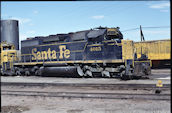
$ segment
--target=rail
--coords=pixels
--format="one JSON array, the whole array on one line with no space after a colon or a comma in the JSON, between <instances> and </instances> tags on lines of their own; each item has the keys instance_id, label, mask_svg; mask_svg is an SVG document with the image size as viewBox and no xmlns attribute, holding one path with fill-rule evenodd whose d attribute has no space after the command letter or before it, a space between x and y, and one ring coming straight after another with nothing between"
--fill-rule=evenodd
<instances>
[{"instance_id":1,"label":"rail","mask_svg":"<svg viewBox=\"0 0 172 113\"><path fill-rule=\"evenodd\" d=\"M18 82L20 83L14 82L1 82L1 86L20 86L35 87L35 86L40 87L76 87L76 88L80 87L84 88L85 87L89 87L97 89L111 89L116 90L114 89L119 90L124 90L128 89L127 90L131 89L136 90L152 90L157 88L156 85L157 84L107 84L109 83L105 84L101 84L87 83L32 83ZM163 84L162 90L170 90L171 86L170 84Z\"/></svg>"},{"instance_id":2,"label":"rail","mask_svg":"<svg viewBox=\"0 0 172 113\"><path fill-rule=\"evenodd\" d=\"M36 97L34 96L45 97L54 97L71 98L84 98L101 99L129 99L146 100L161 100L170 101L170 94L138 94L122 93L96 93L88 92L84 93L76 92L51 92L35 91L19 91L5 90L1 90L1 95L8 95L12 96L10 95L17 96L29 96Z\"/></svg>"}]
</instances>

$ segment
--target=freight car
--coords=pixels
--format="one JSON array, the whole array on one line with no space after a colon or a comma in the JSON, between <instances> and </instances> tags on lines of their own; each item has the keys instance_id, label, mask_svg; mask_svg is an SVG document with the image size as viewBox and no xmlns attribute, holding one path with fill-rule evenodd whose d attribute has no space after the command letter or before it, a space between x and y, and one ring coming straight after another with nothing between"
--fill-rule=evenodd
<instances>
[{"instance_id":1,"label":"freight car","mask_svg":"<svg viewBox=\"0 0 172 113\"><path fill-rule=\"evenodd\" d=\"M13 50L13 53L9 53L9 54L6 60L1 62L1 71L2 75L23 75L52 76L89 77L95 77L99 76L104 77L114 77L118 76L124 79L132 78L135 76L148 76L151 72L150 65L150 61L146 57L142 57L138 59L135 57L134 50L134 45L133 41L129 40L123 40L123 36L119 30L119 28L114 28L100 27L98 28L88 30L65 34L60 34L52 35L45 37L39 37L29 38L21 42L21 55L17 55L16 56L17 52ZM1 46L1 53L3 53L7 50L4 50L4 46ZM5 59L5 55L1 54L1 59Z\"/></svg>"},{"instance_id":2,"label":"freight car","mask_svg":"<svg viewBox=\"0 0 172 113\"><path fill-rule=\"evenodd\" d=\"M150 59L152 63L152 68L170 68L171 64L171 40L169 39L165 39L167 40L160 40L146 41L138 42L134 42L134 47L137 51L136 52L138 58L141 57L141 53L145 54L149 57L147 58Z\"/></svg>"}]
</instances>

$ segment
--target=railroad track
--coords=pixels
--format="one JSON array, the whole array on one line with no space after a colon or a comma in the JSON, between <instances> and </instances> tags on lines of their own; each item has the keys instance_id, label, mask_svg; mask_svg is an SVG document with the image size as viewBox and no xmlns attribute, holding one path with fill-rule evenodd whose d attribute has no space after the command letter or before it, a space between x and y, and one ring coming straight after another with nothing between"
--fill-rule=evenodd
<instances>
[{"instance_id":1,"label":"railroad track","mask_svg":"<svg viewBox=\"0 0 172 113\"><path fill-rule=\"evenodd\" d=\"M77 87L84 88L89 88L102 89L119 90L152 90L157 89L156 84L95 84L91 83L93 84L87 83L29 83L19 82L21 83L13 82L1 82L1 86L17 86L21 87L19 86L26 87L72 87L72 88L74 87L79 88ZM169 84L163 84L163 87L161 87L161 90L170 90L171 85Z\"/></svg>"},{"instance_id":2,"label":"railroad track","mask_svg":"<svg viewBox=\"0 0 172 113\"><path fill-rule=\"evenodd\" d=\"M71 98L84 98L101 99L134 99L139 100L137 99L142 100L163 100L170 101L170 94L137 94L121 93L96 93L88 92L84 93L76 92L51 92L35 91L19 91L5 90L1 90L1 95L19 96L27 96L38 97L36 96L41 97L54 97Z\"/></svg>"}]
</instances>

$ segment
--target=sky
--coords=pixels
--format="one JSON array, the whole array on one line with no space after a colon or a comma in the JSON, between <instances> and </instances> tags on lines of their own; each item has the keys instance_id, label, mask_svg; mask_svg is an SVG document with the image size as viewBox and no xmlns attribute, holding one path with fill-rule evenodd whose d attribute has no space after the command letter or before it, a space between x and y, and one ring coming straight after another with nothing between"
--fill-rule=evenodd
<instances>
[{"instance_id":1,"label":"sky","mask_svg":"<svg viewBox=\"0 0 172 113\"><path fill-rule=\"evenodd\" d=\"M19 35L20 41L30 37L42 36L46 36L61 33L77 32L78 31L85 30L101 26L104 27L120 27L120 31L121 31L125 39L136 41L140 41L140 33L139 28L141 24L145 40L157 40L170 39L170 1L166 0L167 1L72 1L53 1L49 2L43 1L18 2L14 2L10 1L6 2L5 1L1 2L1 19L14 19L19 20Z\"/></svg>"}]
</instances>

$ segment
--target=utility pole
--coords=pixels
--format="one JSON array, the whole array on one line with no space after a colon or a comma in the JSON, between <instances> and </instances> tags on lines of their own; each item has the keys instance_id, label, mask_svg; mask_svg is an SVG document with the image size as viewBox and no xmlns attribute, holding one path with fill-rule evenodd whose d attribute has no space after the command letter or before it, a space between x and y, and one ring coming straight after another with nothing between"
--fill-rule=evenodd
<instances>
[{"instance_id":1,"label":"utility pole","mask_svg":"<svg viewBox=\"0 0 172 113\"><path fill-rule=\"evenodd\" d=\"M144 37L141 26L140 24L140 30L141 42L144 40L145 41ZM142 56L142 42L141 44L141 58Z\"/></svg>"},{"instance_id":2,"label":"utility pole","mask_svg":"<svg viewBox=\"0 0 172 113\"><path fill-rule=\"evenodd\" d=\"M144 41L145 41L144 36L143 34L141 24L140 27L140 32L141 38L141 42Z\"/></svg>"}]
</instances>

